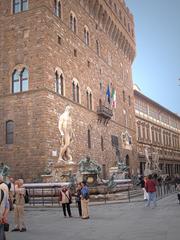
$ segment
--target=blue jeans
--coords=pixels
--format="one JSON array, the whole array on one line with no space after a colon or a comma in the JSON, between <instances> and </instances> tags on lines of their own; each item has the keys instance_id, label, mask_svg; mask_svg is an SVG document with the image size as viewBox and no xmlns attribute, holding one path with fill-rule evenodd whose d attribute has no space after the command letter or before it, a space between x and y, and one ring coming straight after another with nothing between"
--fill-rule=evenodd
<instances>
[{"instance_id":1,"label":"blue jeans","mask_svg":"<svg viewBox=\"0 0 180 240\"><path fill-rule=\"evenodd\" d=\"M2 240L6 240L4 229L4 225L2 224L0 224L0 239Z\"/></svg>"},{"instance_id":2,"label":"blue jeans","mask_svg":"<svg viewBox=\"0 0 180 240\"><path fill-rule=\"evenodd\" d=\"M152 200L153 206L154 208L156 205L156 192L148 192L148 201L146 205L146 207L149 207Z\"/></svg>"}]
</instances>

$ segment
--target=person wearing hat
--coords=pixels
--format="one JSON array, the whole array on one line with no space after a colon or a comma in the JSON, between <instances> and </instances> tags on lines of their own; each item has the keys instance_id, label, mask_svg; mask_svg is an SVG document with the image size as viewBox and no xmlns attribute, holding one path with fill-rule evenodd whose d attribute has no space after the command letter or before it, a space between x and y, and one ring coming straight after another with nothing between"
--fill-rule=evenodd
<instances>
[{"instance_id":1,"label":"person wearing hat","mask_svg":"<svg viewBox=\"0 0 180 240\"><path fill-rule=\"evenodd\" d=\"M71 212L70 205L72 201L71 193L70 192L66 186L63 186L61 192L60 190L60 194L59 199L62 205L64 217L68 216L66 214L66 208L69 216L70 217L72 217Z\"/></svg>"},{"instance_id":2,"label":"person wearing hat","mask_svg":"<svg viewBox=\"0 0 180 240\"><path fill-rule=\"evenodd\" d=\"M89 219L89 190L86 184L86 181L83 181L82 184L81 194L81 198L82 214L82 219Z\"/></svg>"}]
</instances>

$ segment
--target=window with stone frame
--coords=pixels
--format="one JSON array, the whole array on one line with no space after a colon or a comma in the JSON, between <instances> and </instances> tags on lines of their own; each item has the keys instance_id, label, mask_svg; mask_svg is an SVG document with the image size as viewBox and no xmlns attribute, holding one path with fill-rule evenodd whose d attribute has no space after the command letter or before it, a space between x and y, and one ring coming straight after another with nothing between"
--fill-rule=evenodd
<instances>
[{"instance_id":1,"label":"window with stone frame","mask_svg":"<svg viewBox=\"0 0 180 240\"><path fill-rule=\"evenodd\" d=\"M114 135L111 135L111 140L112 146L118 149L119 148L119 144L118 137Z\"/></svg>"},{"instance_id":2,"label":"window with stone frame","mask_svg":"<svg viewBox=\"0 0 180 240\"><path fill-rule=\"evenodd\" d=\"M135 109L146 114L148 113L148 107L146 103L142 100L138 98L135 98Z\"/></svg>"},{"instance_id":3,"label":"window with stone frame","mask_svg":"<svg viewBox=\"0 0 180 240\"><path fill-rule=\"evenodd\" d=\"M88 131L88 148L91 149L91 132L89 128Z\"/></svg>"},{"instance_id":4,"label":"window with stone frame","mask_svg":"<svg viewBox=\"0 0 180 240\"><path fill-rule=\"evenodd\" d=\"M87 108L91 110L92 110L92 92L90 88L87 88L86 94L87 104Z\"/></svg>"},{"instance_id":5,"label":"window with stone frame","mask_svg":"<svg viewBox=\"0 0 180 240\"><path fill-rule=\"evenodd\" d=\"M153 143L155 143L155 133L153 125L151 128L152 142Z\"/></svg>"},{"instance_id":6,"label":"window with stone frame","mask_svg":"<svg viewBox=\"0 0 180 240\"><path fill-rule=\"evenodd\" d=\"M161 134L161 130L160 128L158 132L159 136L159 144L162 144L162 138Z\"/></svg>"},{"instance_id":7,"label":"window with stone frame","mask_svg":"<svg viewBox=\"0 0 180 240\"><path fill-rule=\"evenodd\" d=\"M6 144L13 144L14 140L14 122L12 120L8 120L6 123Z\"/></svg>"},{"instance_id":8,"label":"window with stone frame","mask_svg":"<svg viewBox=\"0 0 180 240\"><path fill-rule=\"evenodd\" d=\"M124 15L124 25L126 28L126 17Z\"/></svg>"},{"instance_id":9,"label":"window with stone frame","mask_svg":"<svg viewBox=\"0 0 180 240\"><path fill-rule=\"evenodd\" d=\"M137 140L141 140L142 136L141 131L141 125L140 121L137 121Z\"/></svg>"},{"instance_id":10,"label":"window with stone frame","mask_svg":"<svg viewBox=\"0 0 180 240\"><path fill-rule=\"evenodd\" d=\"M147 124L146 127L146 131L147 141L151 141L150 136L150 131L149 124Z\"/></svg>"},{"instance_id":11,"label":"window with stone frame","mask_svg":"<svg viewBox=\"0 0 180 240\"><path fill-rule=\"evenodd\" d=\"M98 40L96 40L96 51L98 56L100 56L100 45Z\"/></svg>"},{"instance_id":12,"label":"window with stone frame","mask_svg":"<svg viewBox=\"0 0 180 240\"><path fill-rule=\"evenodd\" d=\"M123 92L123 101L125 102L126 99L125 95L125 91L123 90L122 94Z\"/></svg>"},{"instance_id":13,"label":"window with stone frame","mask_svg":"<svg viewBox=\"0 0 180 240\"><path fill-rule=\"evenodd\" d=\"M122 20L122 13L120 9L119 10L119 19Z\"/></svg>"},{"instance_id":14,"label":"window with stone frame","mask_svg":"<svg viewBox=\"0 0 180 240\"><path fill-rule=\"evenodd\" d=\"M25 68L21 69L23 70L15 69L12 75L12 93L16 93L21 92L28 91L29 79L29 73L27 69Z\"/></svg>"},{"instance_id":15,"label":"window with stone frame","mask_svg":"<svg viewBox=\"0 0 180 240\"><path fill-rule=\"evenodd\" d=\"M89 31L87 26L85 26L84 29L84 40L85 44L89 46L90 42L90 38Z\"/></svg>"},{"instance_id":16,"label":"window with stone frame","mask_svg":"<svg viewBox=\"0 0 180 240\"><path fill-rule=\"evenodd\" d=\"M77 31L77 22L75 14L72 12L70 14L70 28L75 34Z\"/></svg>"},{"instance_id":17,"label":"window with stone frame","mask_svg":"<svg viewBox=\"0 0 180 240\"><path fill-rule=\"evenodd\" d=\"M14 14L28 10L28 0L13 0L13 14Z\"/></svg>"},{"instance_id":18,"label":"window with stone frame","mask_svg":"<svg viewBox=\"0 0 180 240\"><path fill-rule=\"evenodd\" d=\"M153 106L149 106L149 116L150 116L155 119L158 120L159 120L159 113L158 109L154 108Z\"/></svg>"},{"instance_id":19,"label":"window with stone frame","mask_svg":"<svg viewBox=\"0 0 180 240\"><path fill-rule=\"evenodd\" d=\"M128 32L130 32L130 23L128 23Z\"/></svg>"},{"instance_id":20,"label":"window with stone frame","mask_svg":"<svg viewBox=\"0 0 180 240\"><path fill-rule=\"evenodd\" d=\"M130 107L131 105L131 98L132 97L128 96L128 103Z\"/></svg>"},{"instance_id":21,"label":"window with stone frame","mask_svg":"<svg viewBox=\"0 0 180 240\"><path fill-rule=\"evenodd\" d=\"M56 93L61 95L64 96L64 79L63 75L61 71L56 70L55 73L55 91Z\"/></svg>"},{"instance_id":22,"label":"window with stone frame","mask_svg":"<svg viewBox=\"0 0 180 240\"><path fill-rule=\"evenodd\" d=\"M62 18L62 8L61 1L59 0L54 0L54 15L60 18Z\"/></svg>"},{"instance_id":23,"label":"window with stone frame","mask_svg":"<svg viewBox=\"0 0 180 240\"><path fill-rule=\"evenodd\" d=\"M146 140L146 135L145 126L146 128L144 121L142 124L142 136L143 140Z\"/></svg>"},{"instance_id":24,"label":"window with stone frame","mask_svg":"<svg viewBox=\"0 0 180 240\"><path fill-rule=\"evenodd\" d=\"M102 136L101 137L101 150L104 151L104 140Z\"/></svg>"},{"instance_id":25,"label":"window with stone frame","mask_svg":"<svg viewBox=\"0 0 180 240\"><path fill-rule=\"evenodd\" d=\"M79 81L78 83L77 79L73 79L72 83L72 87L73 101L78 102L76 103L80 103L80 94Z\"/></svg>"}]
</instances>

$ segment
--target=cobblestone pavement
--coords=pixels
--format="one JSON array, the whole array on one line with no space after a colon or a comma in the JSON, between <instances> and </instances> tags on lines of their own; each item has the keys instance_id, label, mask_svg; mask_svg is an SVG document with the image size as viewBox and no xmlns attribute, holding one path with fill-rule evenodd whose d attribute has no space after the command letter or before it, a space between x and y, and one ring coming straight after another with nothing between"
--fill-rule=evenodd
<instances>
[{"instance_id":1,"label":"cobblestone pavement","mask_svg":"<svg viewBox=\"0 0 180 240\"><path fill-rule=\"evenodd\" d=\"M26 232L11 232L7 233L7 240L70 240L68 239L77 240L180 240L180 206L177 201L176 194L174 194L158 201L158 205L155 209L145 208L143 202L100 205L90 206L90 220L81 220L78 216L76 208L72 208L73 218L64 218L62 212L62 208L28 208L26 212L26 219L28 231ZM10 213L10 224L12 224L12 217Z\"/></svg>"}]
</instances>

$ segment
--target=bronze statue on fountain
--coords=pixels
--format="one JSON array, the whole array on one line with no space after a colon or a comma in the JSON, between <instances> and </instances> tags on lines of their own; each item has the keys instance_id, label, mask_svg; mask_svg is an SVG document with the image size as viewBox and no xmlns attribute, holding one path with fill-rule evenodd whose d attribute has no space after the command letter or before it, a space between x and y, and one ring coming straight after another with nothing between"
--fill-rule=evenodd
<instances>
[{"instance_id":1,"label":"bronze statue on fountain","mask_svg":"<svg viewBox=\"0 0 180 240\"><path fill-rule=\"evenodd\" d=\"M101 167L98 163L91 159L90 158L88 155L87 157L81 160L80 161L78 165L79 169L78 176L80 175L82 180L86 180L87 182L90 186L94 186L98 184L98 176L100 175L101 171Z\"/></svg>"}]
</instances>

